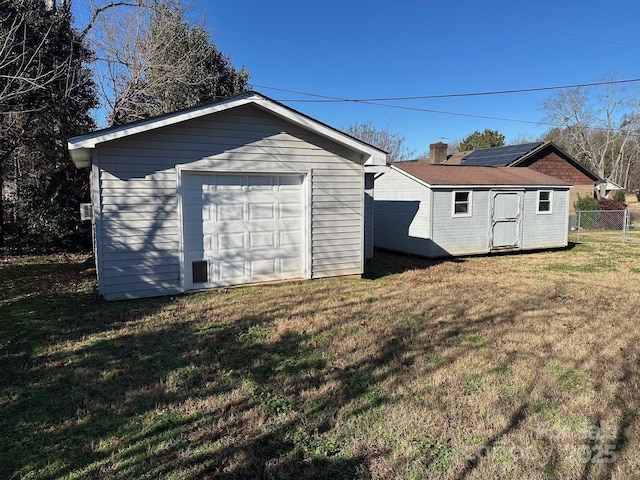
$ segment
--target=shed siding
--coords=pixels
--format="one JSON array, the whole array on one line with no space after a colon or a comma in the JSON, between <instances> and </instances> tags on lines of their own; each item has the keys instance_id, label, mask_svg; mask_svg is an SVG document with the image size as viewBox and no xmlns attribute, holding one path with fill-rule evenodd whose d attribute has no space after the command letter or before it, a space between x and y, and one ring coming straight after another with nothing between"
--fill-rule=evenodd
<instances>
[{"instance_id":1,"label":"shed siding","mask_svg":"<svg viewBox=\"0 0 640 480\"><path fill-rule=\"evenodd\" d=\"M94 163L99 167L99 179L101 188L100 211L98 255L101 259L101 292L107 299L126 298L179 293L181 289L180 276L179 223L176 164L188 168L244 174L301 173L313 172L311 187L311 276L315 278L340 274L362 274L363 188L361 158L349 150L250 105L99 145Z\"/></svg>"},{"instance_id":2,"label":"shed siding","mask_svg":"<svg viewBox=\"0 0 640 480\"><path fill-rule=\"evenodd\" d=\"M374 243L376 247L383 248L421 255L429 255L429 249L430 197L428 188L403 174L391 169L390 171L375 179L374 205Z\"/></svg>"},{"instance_id":3,"label":"shed siding","mask_svg":"<svg viewBox=\"0 0 640 480\"><path fill-rule=\"evenodd\" d=\"M454 189L434 189L433 200L433 246L429 256L463 255L483 253L488 252L489 234L489 189L477 189L472 191L471 206L471 216L464 216L456 217L452 216L453 191L468 191L473 189L462 187Z\"/></svg>"},{"instance_id":4,"label":"shed siding","mask_svg":"<svg viewBox=\"0 0 640 480\"><path fill-rule=\"evenodd\" d=\"M365 229L364 234L364 249L365 259L373 258L374 248L374 241L373 237L374 223L374 174L366 173L364 179L364 193L365 197L364 210L364 225Z\"/></svg>"},{"instance_id":5,"label":"shed siding","mask_svg":"<svg viewBox=\"0 0 640 480\"><path fill-rule=\"evenodd\" d=\"M522 203L520 214L520 230L522 235L519 244L522 249L556 248L567 246L569 188L544 188L540 190L552 190L552 214L537 214L539 188L524 187L516 185L512 187L471 187L462 185L458 187L430 187L395 170L391 171L376 179L375 189L374 236L376 246L408 253L434 257L482 254L490 252L492 195L494 191L513 191L520 192ZM471 191L471 216L453 216L453 196L455 191Z\"/></svg>"},{"instance_id":6,"label":"shed siding","mask_svg":"<svg viewBox=\"0 0 640 480\"><path fill-rule=\"evenodd\" d=\"M569 194L569 190L565 189L552 189L552 214L537 214L538 189L535 190L526 190L525 195L523 218L522 249L532 249L555 248L567 246L568 242L568 221L569 215L568 210ZM550 190L544 188L540 190Z\"/></svg>"}]
</instances>

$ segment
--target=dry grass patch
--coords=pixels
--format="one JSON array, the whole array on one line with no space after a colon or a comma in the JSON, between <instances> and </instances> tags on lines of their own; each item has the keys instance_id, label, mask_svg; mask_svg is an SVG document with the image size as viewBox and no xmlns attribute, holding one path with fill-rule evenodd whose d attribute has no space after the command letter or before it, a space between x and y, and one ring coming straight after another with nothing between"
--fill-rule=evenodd
<instances>
[{"instance_id":1,"label":"dry grass patch","mask_svg":"<svg viewBox=\"0 0 640 480\"><path fill-rule=\"evenodd\" d=\"M0 458L0 477L57 478L630 478L637 472L640 444L637 416L640 408L640 333L635 322L640 303L636 272L640 270L640 245L593 243L553 252L429 261L380 252L365 279L345 278L217 290L172 298L106 303L91 297L92 266L84 257L20 259L0 264L0 368L3 373L0 424L6 439Z\"/></svg>"}]
</instances>

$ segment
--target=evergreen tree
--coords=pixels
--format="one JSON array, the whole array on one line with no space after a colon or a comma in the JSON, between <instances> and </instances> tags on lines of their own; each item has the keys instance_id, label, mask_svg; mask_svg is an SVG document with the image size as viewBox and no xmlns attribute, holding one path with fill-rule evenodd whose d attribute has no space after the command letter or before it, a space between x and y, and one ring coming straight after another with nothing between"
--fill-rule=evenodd
<instances>
[{"instance_id":1,"label":"evergreen tree","mask_svg":"<svg viewBox=\"0 0 640 480\"><path fill-rule=\"evenodd\" d=\"M460 151L469 151L501 146L505 145L505 137L496 130L485 129L483 133L478 130L471 134L461 141L459 147Z\"/></svg>"},{"instance_id":2,"label":"evergreen tree","mask_svg":"<svg viewBox=\"0 0 640 480\"><path fill-rule=\"evenodd\" d=\"M12 36L8 39L13 48L9 56L20 61L9 62L11 86L3 91L11 93L2 99L0 125L4 133L1 140L0 185L5 187L1 196L14 200L10 217L2 212L3 226L8 219L13 224L20 248L33 250L69 245L69 238L74 237L81 229L77 205L81 197L86 198L86 172L78 174L71 162L66 149L66 139L94 128L94 123L89 114L90 109L96 106L95 89L85 65L90 59L91 55L72 26L70 2L54 3L41 0L4 0L0 5L3 32ZM4 227L0 239L4 237Z\"/></svg>"}]
</instances>

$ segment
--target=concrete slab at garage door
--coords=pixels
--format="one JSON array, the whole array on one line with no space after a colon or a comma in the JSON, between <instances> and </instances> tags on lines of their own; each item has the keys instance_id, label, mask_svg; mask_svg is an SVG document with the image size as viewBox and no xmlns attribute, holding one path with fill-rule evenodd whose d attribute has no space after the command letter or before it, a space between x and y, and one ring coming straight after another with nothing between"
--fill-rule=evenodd
<instances>
[{"instance_id":1,"label":"concrete slab at garage door","mask_svg":"<svg viewBox=\"0 0 640 480\"><path fill-rule=\"evenodd\" d=\"M184 229L185 269L185 288L189 289L238 284L304 277L303 218L303 175L241 175L184 173L182 181L182 202Z\"/></svg>"}]
</instances>

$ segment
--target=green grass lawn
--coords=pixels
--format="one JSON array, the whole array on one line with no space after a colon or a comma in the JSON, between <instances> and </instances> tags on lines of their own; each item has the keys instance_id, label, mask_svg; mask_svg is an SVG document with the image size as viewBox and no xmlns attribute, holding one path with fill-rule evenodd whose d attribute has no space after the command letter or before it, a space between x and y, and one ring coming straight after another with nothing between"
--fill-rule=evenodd
<instances>
[{"instance_id":1,"label":"green grass lawn","mask_svg":"<svg viewBox=\"0 0 640 480\"><path fill-rule=\"evenodd\" d=\"M264 478L364 478L478 478L634 478L640 468L640 245L596 242L577 244L567 250L432 261L379 252L364 278L343 278L221 289L184 296L106 303L92 296L96 270L87 256L55 256L0 259L0 478L46 479L55 478Z\"/></svg>"}]
</instances>

